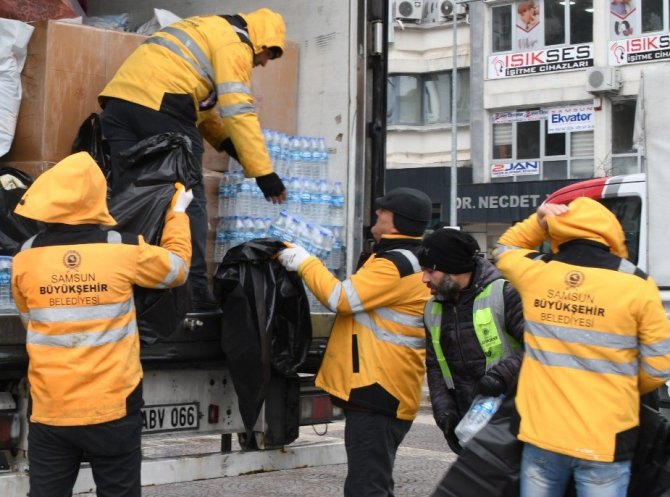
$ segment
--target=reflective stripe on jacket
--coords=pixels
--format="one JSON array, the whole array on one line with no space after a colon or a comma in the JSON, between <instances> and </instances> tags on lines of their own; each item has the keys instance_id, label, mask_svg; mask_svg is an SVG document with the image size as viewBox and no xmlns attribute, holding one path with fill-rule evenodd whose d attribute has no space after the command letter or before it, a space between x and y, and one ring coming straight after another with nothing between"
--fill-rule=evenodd
<instances>
[{"instance_id":1,"label":"reflective stripe on jacket","mask_svg":"<svg viewBox=\"0 0 670 497\"><path fill-rule=\"evenodd\" d=\"M498 279L488 284L475 298L473 306L473 324L476 336L486 360L486 372L519 347L519 343L507 333L505 326L505 313L503 291L505 279ZM446 384L449 389L455 388L452 376L440 342L441 337L442 315L443 306L441 302L432 299L427 303L424 313L424 322L431 335L431 339L439 366L441 370Z\"/></svg>"},{"instance_id":2,"label":"reflective stripe on jacket","mask_svg":"<svg viewBox=\"0 0 670 497\"><path fill-rule=\"evenodd\" d=\"M415 255L421 239L396 235L385 235L375 252L354 275L340 282L315 258L308 259L300 269L303 280L319 300L337 315L316 381L317 386L354 406L406 420L413 420L418 411L425 368L425 334L422 319L424 305L430 296L428 288L421 282L421 270Z\"/></svg>"}]
</instances>

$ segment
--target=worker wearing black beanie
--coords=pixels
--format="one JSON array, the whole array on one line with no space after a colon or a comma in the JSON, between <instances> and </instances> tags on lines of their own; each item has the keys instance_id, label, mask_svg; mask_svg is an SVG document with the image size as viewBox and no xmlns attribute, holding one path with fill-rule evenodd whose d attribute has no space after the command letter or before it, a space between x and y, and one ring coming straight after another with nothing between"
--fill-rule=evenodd
<instances>
[{"instance_id":1,"label":"worker wearing black beanie","mask_svg":"<svg viewBox=\"0 0 670 497\"><path fill-rule=\"evenodd\" d=\"M475 267L475 261L480 251L478 243L470 234L451 228L442 228L435 231L424 239L418 256L419 262L422 267L443 272L449 274L459 274L472 272Z\"/></svg>"}]
</instances>

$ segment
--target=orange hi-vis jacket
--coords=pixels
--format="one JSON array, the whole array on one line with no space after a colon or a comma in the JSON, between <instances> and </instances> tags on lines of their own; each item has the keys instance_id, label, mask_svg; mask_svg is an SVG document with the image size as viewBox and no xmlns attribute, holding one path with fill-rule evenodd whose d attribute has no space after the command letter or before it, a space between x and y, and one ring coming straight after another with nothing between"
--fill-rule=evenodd
<instances>
[{"instance_id":1,"label":"orange hi-vis jacket","mask_svg":"<svg viewBox=\"0 0 670 497\"><path fill-rule=\"evenodd\" d=\"M606 462L632 458L638 434L640 396L662 385L670 376L670 323L666 317L657 287L652 279L625 258L627 253L623 231L615 216L601 204L587 197L571 201L567 214L547 217L548 231L542 229L535 214L503 233L495 252L497 267L521 294L526 325L524 336L525 354L520 374L516 404L521 417L519 439L544 449L577 458ZM552 244L554 254L540 254L535 249L548 237Z\"/></svg>"},{"instance_id":2,"label":"orange hi-vis jacket","mask_svg":"<svg viewBox=\"0 0 670 497\"><path fill-rule=\"evenodd\" d=\"M415 252L421 244L419 238L396 235L384 235L375 252L351 278L339 282L316 257L309 257L299 268L299 272L308 287L321 302L337 314L315 385L353 406L405 420L413 420L418 412L422 385L425 372L425 330L423 324L423 310L431 292L422 281L422 273Z\"/></svg>"},{"instance_id":3,"label":"orange hi-vis jacket","mask_svg":"<svg viewBox=\"0 0 670 497\"><path fill-rule=\"evenodd\" d=\"M128 398L138 387L142 378L138 333L133 296L133 285L154 288L166 288L180 285L186 280L192 255L187 214L168 211L160 247L147 244L140 235L101 230L101 225L112 226L116 223L107 210L105 180L98 166L86 152L68 157L40 176L27 191L16 210L17 214L48 223L48 228L25 242L13 261L12 288L17 307L27 332L26 345L29 358L28 375L32 400L31 421L54 426L78 426L102 423L125 417Z\"/></svg>"},{"instance_id":4,"label":"orange hi-vis jacket","mask_svg":"<svg viewBox=\"0 0 670 497\"><path fill-rule=\"evenodd\" d=\"M117 98L185 119L192 119L206 139L217 149L227 138L232 141L246 176L255 177L267 175L273 171L257 115L251 87L254 54L259 53L265 47L277 47L283 50L285 43L285 26L281 16L267 9L260 9L248 14L239 14L246 26L236 26L224 17L215 15L190 17L177 22L153 34L128 57L99 96L102 106L107 98Z\"/></svg>"}]
</instances>

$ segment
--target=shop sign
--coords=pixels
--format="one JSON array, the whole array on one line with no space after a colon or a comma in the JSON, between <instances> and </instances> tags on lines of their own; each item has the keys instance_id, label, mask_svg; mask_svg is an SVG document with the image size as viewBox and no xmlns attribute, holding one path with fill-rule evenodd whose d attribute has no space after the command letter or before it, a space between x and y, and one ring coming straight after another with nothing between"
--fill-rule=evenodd
<instances>
[{"instance_id":1,"label":"shop sign","mask_svg":"<svg viewBox=\"0 0 670 497\"><path fill-rule=\"evenodd\" d=\"M557 48L553 48L504 54L496 54L488 57L488 79L499 79L516 76L534 75L559 72L568 70L583 69L593 66L593 43L573 45Z\"/></svg>"},{"instance_id":2,"label":"shop sign","mask_svg":"<svg viewBox=\"0 0 670 497\"><path fill-rule=\"evenodd\" d=\"M501 163L491 164L491 177L495 178L519 176L534 175L539 174L540 161L522 162Z\"/></svg>"},{"instance_id":3,"label":"shop sign","mask_svg":"<svg viewBox=\"0 0 670 497\"><path fill-rule=\"evenodd\" d=\"M647 62L670 60L670 34L664 32L663 34L612 41L609 44L609 62L611 66L623 65L632 63Z\"/></svg>"},{"instance_id":4,"label":"shop sign","mask_svg":"<svg viewBox=\"0 0 670 497\"><path fill-rule=\"evenodd\" d=\"M559 107L547 109L547 129L548 133L561 133L579 131L586 131L594 129L594 116L593 105L578 105L580 106Z\"/></svg>"},{"instance_id":5,"label":"shop sign","mask_svg":"<svg viewBox=\"0 0 670 497\"><path fill-rule=\"evenodd\" d=\"M492 115L492 124L503 124L517 122L524 122L542 120L546 118L547 114L545 110L539 109L541 110L515 111L510 111L494 112Z\"/></svg>"}]
</instances>

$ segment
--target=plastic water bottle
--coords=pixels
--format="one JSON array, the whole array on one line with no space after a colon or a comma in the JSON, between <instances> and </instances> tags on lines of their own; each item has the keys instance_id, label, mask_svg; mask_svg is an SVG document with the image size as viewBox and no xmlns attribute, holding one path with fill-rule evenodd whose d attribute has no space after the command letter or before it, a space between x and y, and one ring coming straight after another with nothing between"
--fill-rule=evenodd
<instances>
[{"instance_id":1,"label":"plastic water bottle","mask_svg":"<svg viewBox=\"0 0 670 497\"><path fill-rule=\"evenodd\" d=\"M282 132L279 139L280 154L279 155L279 166L276 172L281 178L288 177L292 175L290 168L290 136Z\"/></svg>"},{"instance_id":2,"label":"plastic water bottle","mask_svg":"<svg viewBox=\"0 0 670 497\"><path fill-rule=\"evenodd\" d=\"M300 144L301 161L302 169L302 176L306 178L313 178L312 172L313 168L312 157L312 153L311 142L309 137L301 137Z\"/></svg>"},{"instance_id":3,"label":"plastic water bottle","mask_svg":"<svg viewBox=\"0 0 670 497\"><path fill-rule=\"evenodd\" d=\"M320 137L317 139L318 171L318 177L326 179L328 178L328 170L329 156L324 137Z\"/></svg>"},{"instance_id":4,"label":"plastic water bottle","mask_svg":"<svg viewBox=\"0 0 670 497\"><path fill-rule=\"evenodd\" d=\"M0 256L0 312L16 312L15 304L13 298L11 288L11 276L12 258L8 256Z\"/></svg>"},{"instance_id":5,"label":"plastic water bottle","mask_svg":"<svg viewBox=\"0 0 670 497\"><path fill-rule=\"evenodd\" d=\"M316 204L316 216L315 214L316 221L320 224L326 224L331 222L329 218L329 211L332 199L332 192L333 188L329 182L323 179L318 181L318 196Z\"/></svg>"},{"instance_id":6,"label":"plastic water bottle","mask_svg":"<svg viewBox=\"0 0 670 497\"><path fill-rule=\"evenodd\" d=\"M215 239L214 252L214 263L220 263L224 256L227 249L227 233L226 231L228 219L224 217L219 220L217 224Z\"/></svg>"},{"instance_id":7,"label":"plastic water bottle","mask_svg":"<svg viewBox=\"0 0 670 497\"><path fill-rule=\"evenodd\" d=\"M332 225L340 227L344 226L344 194L341 181L334 182L331 198L331 206L329 215Z\"/></svg>"},{"instance_id":8,"label":"plastic water bottle","mask_svg":"<svg viewBox=\"0 0 670 497\"><path fill-rule=\"evenodd\" d=\"M302 183L302 188L300 192L301 203L300 208L300 214L304 217L311 221L315 220L314 219L314 208L313 196L315 200L316 195L315 192L316 188L313 180L309 179L305 179Z\"/></svg>"},{"instance_id":9,"label":"plastic water bottle","mask_svg":"<svg viewBox=\"0 0 670 497\"><path fill-rule=\"evenodd\" d=\"M288 226L289 218L288 212L284 211L280 211L278 215L273 219L268 228L266 234L267 238L273 238L278 240L282 240L285 235Z\"/></svg>"},{"instance_id":10,"label":"plastic water bottle","mask_svg":"<svg viewBox=\"0 0 670 497\"><path fill-rule=\"evenodd\" d=\"M465 444L477 434L490 420L498 409L504 398L504 394L497 397L477 395L474 399L469 409L463 418L455 428L455 432L461 444Z\"/></svg>"},{"instance_id":11,"label":"plastic water bottle","mask_svg":"<svg viewBox=\"0 0 670 497\"><path fill-rule=\"evenodd\" d=\"M302 158L301 147L301 137L297 136L290 137L289 148L289 154L290 158L289 162L290 172L291 175L297 177L303 176Z\"/></svg>"},{"instance_id":12,"label":"plastic water bottle","mask_svg":"<svg viewBox=\"0 0 670 497\"><path fill-rule=\"evenodd\" d=\"M253 195L252 191L253 185L253 180L245 178L236 186L236 214L243 216L247 216L252 212L253 206Z\"/></svg>"},{"instance_id":13,"label":"plastic water bottle","mask_svg":"<svg viewBox=\"0 0 670 497\"><path fill-rule=\"evenodd\" d=\"M330 255L327 260L327 268L334 270L338 270L342 265L342 253L343 245L341 227L332 226L331 230L333 234L332 245Z\"/></svg>"}]
</instances>

